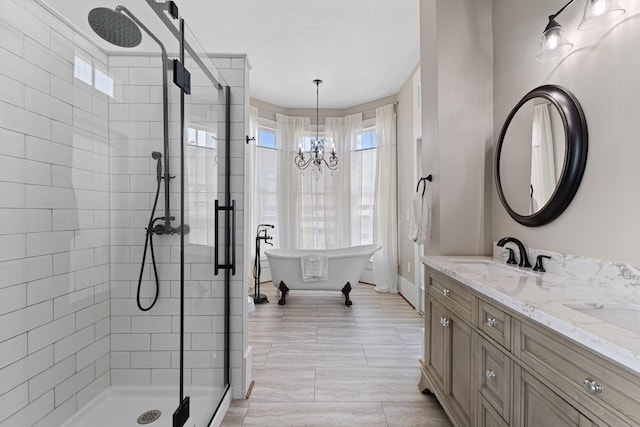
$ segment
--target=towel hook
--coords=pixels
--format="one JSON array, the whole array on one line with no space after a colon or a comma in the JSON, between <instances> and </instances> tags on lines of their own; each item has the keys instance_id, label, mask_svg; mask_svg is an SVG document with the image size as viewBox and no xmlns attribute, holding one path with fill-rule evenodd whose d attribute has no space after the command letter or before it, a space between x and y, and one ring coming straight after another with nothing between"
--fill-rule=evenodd
<instances>
[{"instance_id":1,"label":"towel hook","mask_svg":"<svg viewBox=\"0 0 640 427\"><path fill-rule=\"evenodd\" d=\"M416 192L418 192L420 187L420 184L423 183L422 195L423 197L426 189L426 181L431 182L433 178L431 174L428 175L428 176L420 178L416 187Z\"/></svg>"}]
</instances>

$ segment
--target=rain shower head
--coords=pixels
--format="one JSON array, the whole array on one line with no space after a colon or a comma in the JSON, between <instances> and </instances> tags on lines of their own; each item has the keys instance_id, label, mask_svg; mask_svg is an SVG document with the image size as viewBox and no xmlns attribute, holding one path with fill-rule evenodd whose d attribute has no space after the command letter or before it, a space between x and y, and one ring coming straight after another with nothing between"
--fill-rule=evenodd
<instances>
[{"instance_id":1,"label":"rain shower head","mask_svg":"<svg viewBox=\"0 0 640 427\"><path fill-rule=\"evenodd\" d=\"M116 10L102 7L92 9L88 15L88 20L91 27L99 36L108 42L121 47L134 47L140 44L142 39L142 35L139 26L121 12L121 6L117 6Z\"/></svg>"}]
</instances>

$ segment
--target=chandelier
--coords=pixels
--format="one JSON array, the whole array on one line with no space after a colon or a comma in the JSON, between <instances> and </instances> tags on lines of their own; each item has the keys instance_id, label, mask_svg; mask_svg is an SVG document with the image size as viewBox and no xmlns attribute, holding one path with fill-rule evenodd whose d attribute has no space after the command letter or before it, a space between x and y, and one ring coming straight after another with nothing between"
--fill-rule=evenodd
<instances>
[{"instance_id":1,"label":"chandelier","mask_svg":"<svg viewBox=\"0 0 640 427\"><path fill-rule=\"evenodd\" d=\"M338 165L338 158L335 151L335 146L333 143L332 145L328 161L325 158L325 153L328 142L326 139L319 137L319 86L323 81L319 79L313 80L313 82L316 86L316 137L311 139L310 147L308 152L303 152L302 144L299 145L299 149L294 161L296 165L299 169L303 170L312 165L321 173L323 164L330 170L336 170Z\"/></svg>"}]
</instances>

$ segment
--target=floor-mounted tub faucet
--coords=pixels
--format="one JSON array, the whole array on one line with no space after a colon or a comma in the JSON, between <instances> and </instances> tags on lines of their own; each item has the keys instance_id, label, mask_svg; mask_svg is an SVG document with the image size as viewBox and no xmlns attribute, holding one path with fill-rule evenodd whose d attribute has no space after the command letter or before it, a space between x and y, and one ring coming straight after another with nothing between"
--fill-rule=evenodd
<instances>
[{"instance_id":1,"label":"floor-mounted tub faucet","mask_svg":"<svg viewBox=\"0 0 640 427\"><path fill-rule=\"evenodd\" d=\"M504 237L498 241L497 245L500 247L504 247L505 244L510 243L515 243L518 247L520 259L519 264L520 267L531 268L531 265L528 258L526 249L521 241L516 238L512 237Z\"/></svg>"}]
</instances>

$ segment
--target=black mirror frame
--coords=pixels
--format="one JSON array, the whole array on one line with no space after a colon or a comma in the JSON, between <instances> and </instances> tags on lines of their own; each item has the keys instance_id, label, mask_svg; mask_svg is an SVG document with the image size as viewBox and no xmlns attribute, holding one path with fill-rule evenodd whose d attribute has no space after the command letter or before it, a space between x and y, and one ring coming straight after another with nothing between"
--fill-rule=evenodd
<instances>
[{"instance_id":1,"label":"black mirror frame","mask_svg":"<svg viewBox=\"0 0 640 427\"><path fill-rule=\"evenodd\" d=\"M568 206L577 192L586 166L588 146L588 132L584 113L578 101L572 93L566 89L556 85L542 85L532 90L524 96L512 110L505 121L499 137L495 158L495 179L498 195L502 204L514 220L523 225L531 227L544 225L556 219ZM563 122L566 140L565 160L560 178L557 183L555 191L545 205L533 215L520 215L511 208L506 199L502 189L500 174L500 164L501 150L508 127L520 107L533 98L544 98L554 105L559 112Z\"/></svg>"}]
</instances>

